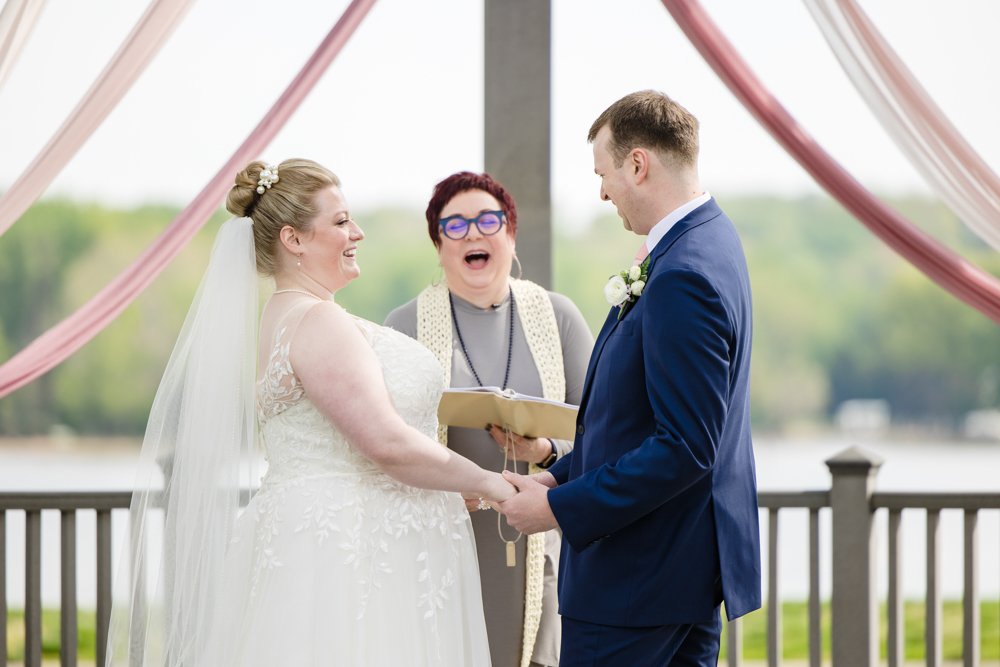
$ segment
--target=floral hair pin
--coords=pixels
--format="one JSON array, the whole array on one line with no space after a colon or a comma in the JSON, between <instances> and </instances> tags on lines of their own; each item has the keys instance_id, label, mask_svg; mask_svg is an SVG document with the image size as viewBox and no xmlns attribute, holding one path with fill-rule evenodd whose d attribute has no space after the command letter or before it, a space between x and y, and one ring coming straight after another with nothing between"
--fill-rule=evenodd
<instances>
[{"instance_id":1,"label":"floral hair pin","mask_svg":"<svg viewBox=\"0 0 1000 667\"><path fill-rule=\"evenodd\" d=\"M641 295L648 279L648 258L639 265L632 266L628 269L612 275L604 288L605 298L612 307L619 307L618 320L622 318L630 305L637 301Z\"/></svg>"},{"instance_id":2,"label":"floral hair pin","mask_svg":"<svg viewBox=\"0 0 1000 667\"><path fill-rule=\"evenodd\" d=\"M257 194L263 194L266 189L270 189L274 183L279 181L278 171L277 167L268 166L261 171L256 190Z\"/></svg>"}]
</instances>

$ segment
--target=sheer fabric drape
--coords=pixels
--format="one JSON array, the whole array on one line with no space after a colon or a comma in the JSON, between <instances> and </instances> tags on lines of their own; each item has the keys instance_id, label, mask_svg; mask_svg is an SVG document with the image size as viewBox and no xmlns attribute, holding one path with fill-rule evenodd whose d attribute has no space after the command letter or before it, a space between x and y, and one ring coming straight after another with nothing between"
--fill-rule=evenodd
<instances>
[{"instance_id":1,"label":"sheer fabric drape","mask_svg":"<svg viewBox=\"0 0 1000 667\"><path fill-rule=\"evenodd\" d=\"M891 47L855 0L804 0L843 69L887 132L919 172L954 213L976 234L995 249L1000 250L1000 179L953 125Z\"/></svg>"},{"instance_id":2,"label":"sheer fabric drape","mask_svg":"<svg viewBox=\"0 0 1000 667\"><path fill-rule=\"evenodd\" d=\"M0 236L4 233L37 199L110 113L138 78L183 17L193 0L154 0L95 82L46 145L16 181L0 198Z\"/></svg>"},{"instance_id":3,"label":"sheer fabric drape","mask_svg":"<svg viewBox=\"0 0 1000 667\"><path fill-rule=\"evenodd\" d=\"M216 209L233 182L234 175L265 148L302 102L356 29L376 0L354 0L288 87L260 122L196 197L140 256L102 290L69 316L48 330L0 366L0 398L18 389L65 360L112 322L155 278L205 223Z\"/></svg>"},{"instance_id":4,"label":"sheer fabric drape","mask_svg":"<svg viewBox=\"0 0 1000 667\"><path fill-rule=\"evenodd\" d=\"M17 60L22 48L30 35L43 8L46 0L7 0L0 11L0 86L1 88Z\"/></svg>"},{"instance_id":5,"label":"sheer fabric drape","mask_svg":"<svg viewBox=\"0 0 1000 667\"><path fill-rule=\"evenodd\" d=\"M871 193L825 151L766 88L696 0L660 0L700 53L737 98L808 173L864 225L889 246L940 286L1000 324L1000 281L941 244L878 199Z\"/></svg>"}]
</instances>

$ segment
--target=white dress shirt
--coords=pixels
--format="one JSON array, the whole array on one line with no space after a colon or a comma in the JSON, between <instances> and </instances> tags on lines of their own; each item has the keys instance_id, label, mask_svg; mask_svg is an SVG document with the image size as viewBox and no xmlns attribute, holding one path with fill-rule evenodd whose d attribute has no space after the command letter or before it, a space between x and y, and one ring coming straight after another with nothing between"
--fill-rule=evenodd
<instances>
[{"instance_id":1,"label":"white dress shirt","mask_svg":"<svg viewBox=\"0 0 1000 667\"><path fill-rule=\"evenodd\" d=\"M711 197L710 193L707 191L702 194L680 206L669 213L650 230L645 241L647 251L651 253L657 244L667 233L674 225L695 209L708 202Z\"/></svg>"}]
</instances>

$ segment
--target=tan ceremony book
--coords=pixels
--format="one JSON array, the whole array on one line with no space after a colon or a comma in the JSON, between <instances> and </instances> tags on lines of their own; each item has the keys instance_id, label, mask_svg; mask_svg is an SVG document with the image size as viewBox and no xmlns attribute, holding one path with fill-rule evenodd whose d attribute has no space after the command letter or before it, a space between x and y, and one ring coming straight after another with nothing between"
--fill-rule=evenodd
<instances>
[{"instance_id":1,"label":"tan ceremony book","mask_svg":"<svg viewBox=\"0 0 1000 667\"><path fill-rule=\"evenodd\" d=\"M569 440L575 439L577 406L518 393L510 389L502 390L498 387L471 387L467 388L453 388L444 390L438 409L438 419L441 424L471 428L485 428L487 424L495 424L510 428L513 432L530 437L544 437Z\"/></svg>"}]
</instances>

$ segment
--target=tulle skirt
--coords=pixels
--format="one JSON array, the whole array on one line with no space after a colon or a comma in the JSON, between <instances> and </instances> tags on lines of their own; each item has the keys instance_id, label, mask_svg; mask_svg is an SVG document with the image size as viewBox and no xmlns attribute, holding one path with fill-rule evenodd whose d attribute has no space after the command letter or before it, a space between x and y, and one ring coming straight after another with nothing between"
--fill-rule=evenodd
<instances>
[{"instance_id":1,"label":"tulle skirt","mask_svg":"<svg viewBox=\"0 0 1000 667\"><path fill-rule=\"evenodd\" d=\"M477 667L490 665L476 553L469 516L458 494L413 489L379 473L326 475L309 478L267 480L237 521L215 607L214 619L201 665L250 667L371 666Z\"/></svg>"}]
</instances>

